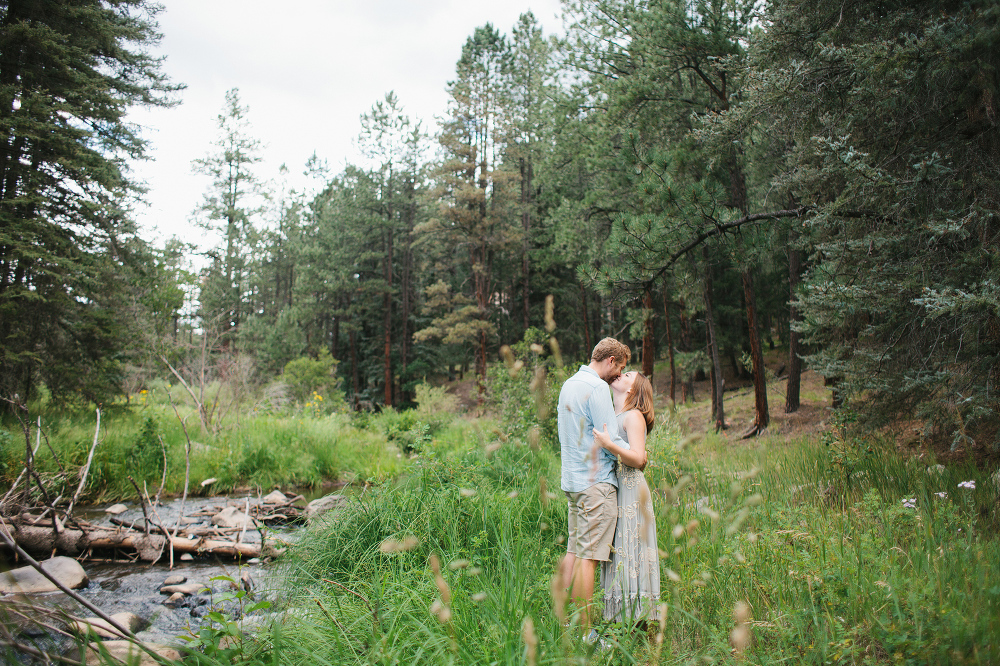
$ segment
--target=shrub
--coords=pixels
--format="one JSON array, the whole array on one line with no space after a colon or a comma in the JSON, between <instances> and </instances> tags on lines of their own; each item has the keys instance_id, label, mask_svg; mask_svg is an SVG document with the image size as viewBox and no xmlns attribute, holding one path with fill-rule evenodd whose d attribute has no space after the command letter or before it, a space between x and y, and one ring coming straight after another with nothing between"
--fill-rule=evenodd
<instances>
[{"instance_id":1,"label":"shrub","mask_svg":"<svg viewBox=\"0 0 1000 666\"><path fill-rule=\"evenodd\" d=\"M336 367L339 362L330 355L329 351L323 348L316 358L304 356L289 362L284 366L283 377L291 389L292 393L297 400L304 402L309 399L314 390L325 396L335 390L339 384L339 379L336 375Z\"/></svg>"}]
</instances>

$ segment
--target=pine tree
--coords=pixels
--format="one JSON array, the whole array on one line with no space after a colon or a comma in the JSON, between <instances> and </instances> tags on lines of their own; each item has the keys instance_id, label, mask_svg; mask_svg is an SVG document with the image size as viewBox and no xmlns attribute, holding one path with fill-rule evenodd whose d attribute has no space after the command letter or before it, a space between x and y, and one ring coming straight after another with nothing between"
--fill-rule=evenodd
<instances>
[{"instance_id":1,"label":"pine tree","mask_svg":"<svg viewBox=\"0 0 1000 666\"><path fill-rule=\"evenodd\" d=\"M231 342L229 332L237 330L251 307L246 300L248 271L250 267L250 256L257 234L252 219L263 211L263 201L267 197L262 185L251 168L260 161L260 142L249 136L248 107L241 105L238 88L226 92L224 111L217 118L220 135L215 144L215 152L193 162L194 171L212 178L211 186L195 214L197 220L205 229L221 233L223 245L212 253L213 262L207 273L201 295L202 318L208 328L223 335L222 341L225 346Z\"/></svg>"},{"instance_id":2,"label":"pine tree","mask_svg":"<svg viewBox=\"0 0 1000 666\"><path fill-rule=\"evenodd\" d=\"M135 126L124 120L133 105L170 106L169 93L176 90L160 71L160 61L146 50L159 40L155 18L159 7L141 0L116 2L41 0L6 2L0 8L0 246L0 392L28 396L40 378L59 396L80 395L96 399L118 390L120 364L115 356L127 342L117 308L119 283L114 277L114 267L128 259L120 244L135 232L127 211L136 189L128 175L127 160L143 158L146 145Z\"/></svg>"}]
</instances>

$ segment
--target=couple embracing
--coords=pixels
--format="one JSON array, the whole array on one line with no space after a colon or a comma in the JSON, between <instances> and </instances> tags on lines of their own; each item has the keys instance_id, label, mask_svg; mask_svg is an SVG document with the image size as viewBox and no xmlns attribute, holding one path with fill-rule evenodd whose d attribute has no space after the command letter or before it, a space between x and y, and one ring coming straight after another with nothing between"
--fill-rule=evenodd
<instances>
[{"instance_id":1,"label":"couple embracing","mask_svg":"<svg viewBox=\"0 0 1000 666\"><path fill-rule=\"evenodd\" d=\"M559 567L564 586L572 589L572 600L582 609L581 626L589 641L596 641L596 632L589 632L589 605L594 594L595 576L599 565L604 596L603 620L636 624L657 619L660 585L656 531L649 489L643 473L647 461L645 439L653 424L653 396L650 381L638 372L623 372L632 354L628 347L613 338L602 339L594 349L590 362L564 383L559 398L558 427L562 460L561 486L568 498L568 549Z\"/></svg>"}]
</instances>

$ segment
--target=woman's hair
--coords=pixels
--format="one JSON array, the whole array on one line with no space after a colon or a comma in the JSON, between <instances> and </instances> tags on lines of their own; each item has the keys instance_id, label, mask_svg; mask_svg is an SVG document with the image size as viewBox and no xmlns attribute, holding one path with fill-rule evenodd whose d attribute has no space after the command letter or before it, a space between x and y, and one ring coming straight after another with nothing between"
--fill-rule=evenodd
<instances>
[{"instance_id":1,"label":"woman's hair","mask_svg":"<svg viewBox=\"0 0 1000 666\"><path fill-rule=\"evenodd\" d=\"M627 396L623 407L623 411L627 411L635 409L641 412L646 422L647 434L652 431L654 424L653 389L649 379L637 371L631 390Z\"/></svg>"}]
</instances>

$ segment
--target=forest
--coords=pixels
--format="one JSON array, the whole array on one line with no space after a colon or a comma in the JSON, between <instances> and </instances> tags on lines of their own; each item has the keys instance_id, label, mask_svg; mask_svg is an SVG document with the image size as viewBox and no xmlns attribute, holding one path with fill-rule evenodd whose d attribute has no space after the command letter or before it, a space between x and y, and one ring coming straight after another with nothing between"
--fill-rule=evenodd
<instances>
[{"instance_id":1,"label":"forest","mask_svg":"<svg viewBox=\"0 0 1000 666\"><path fill-rule=\"evenodd\" d=\"M275 186L283 175L260 170L262 137L250 131L253 109L232 89L220 100L216 140L191 167L211 184L191 217L219 243L196 258L196 246L182 238L146 241L140 211L144 188L131 177L129 161L143 159L150 147L126 112L137 105L173 107L182 88L149 52L159 39L158 6L148 0L14 0L0 4L0 482L15 493L25 468L24 502L34 493L54 509L86 489L93 415L129 426L99 452L84 496L94 501L140 496L131 474L178 495L203 477L220 489L320 486L330 478L386 487L329 531L309 534L288 575L301 592L340 571L367 593L337 597L350 607L334 611L315 600L340 636L271 637L269 646L232 652L232 645L202 637L201 656L227 663L259 663L311 640L333 663L561 663L576 654L558 630L564 601L537 576L550 576L551 534L541 543L538 525L559 526L558 501L548 506L559 465L552 404L566 370L585 363L598 340L615 336L631 348L634 368L655 379L666 463L655 475L665 498L729 496L729 475L757 468L748 450L781 461L797 489L776 470L762 473L781 488L773 501L797 506L802 487L830 483L809 514L834 542L851 505L856 515L893 524L878 538L858 537L858 587L818 572L827 599L815 596L809 576L750 605L770 608L776 597L798 608L844 603L860 589L881 594L879 560L892 546L938 548L943 530L976 524L980 541L953 566L986 573L998 563L996 486L988 476L1000 458L1000 5L985 0L564 0L564 34L545 34L529 11L511 27L484 24L459 45L447 103L433 124L407 115L405 100L388 90L360 119L363 160L335 172L317 155L302 167L322 185L317 194ZM774 645L812 663L996 663L1000 588L968 589L968 581L911 561L908 580L937 575L938 591L916 586L893 617L856 631L806 612L750 651L755 662L778 663ZM678 626L629 651L636 661L679 658L742 660L728 614L740 596L721 591L698 568L722 565L727 538L763 552L753 483L731 492L730 532L717 521L702 545L690 541L696 511L682 503L663 551L689 549L685 579L708 582L675 601L679 607L727 608L678 617ZM768 437L773 418L802 408L806 372L818 377L825 430L798 459ZM510 588L495 623L484 635L473 610L452 618L445 578L487 568L497 595ZM917 485L929 501L964 477L980 478L976 499L924 523L897 515ZM420 540L379 565L397 588L380 590L385 604L407 608L391 622L372 596L379 580L359 564L405 532ZM536 564L494 574L489 563L521 540ZM31 448L44 437L53 457L32 491ZM970 609L960 621L940 589L966 587ZM898 432L931 457L918 461L895 449ZM930 470L932 457L951 470L932 484L914 470ZM437 620L408 595L438 594ZM704 474L693 469L732 454L732 468ZM512 514L488 504L489 492L522 504ZM705 407L693 433L676 416ZM491 538L487 510L512 530ZM441 573L436 553L467 563ZM732 419L730 404L739 403L753 417ZM783 563L756 575L782 579ZM861 576L863 558L876 558L875 569ZM737 530L752 515L749 543ZM414 506L436 506L426 520Z\"/></svg>"},{"instance_id":2,"label":"forest","mask_svg":"<svg viewBox=\"0 0 1000 666\"><path fill-rule=\"evenodd\" d=\"M329 359L348 405L402 407L411 404L415 384L435 372L474 373L484 391L487 364L543 322L545 297L554 296L555 334L564 354L579 359L604 335L618 335L633 345L647 374L659 356L669 356L673 401L693 375L714 377L718 427L724 427L723 372L765 383L761 348L788 347L786 405L768 405L759 395L755 428L766 428L770 409L796 410L802 363L818 371L863 418L877 425L902 417L919 419L938 437L994 446L998 337L995 246L996 66L992 3L839 3L671 2L567 3L565 37L545 36L529 12L506 34L487 23L462 45L439 128L417 123L391 91L362 117L361 145L369 162L331 174L319 158L306 165L327 183L315 198L263 190L258 137L249 136L238 90L229 91L218 119L218 139L192 167L212 179L196 218L222 240L196 274L183 259L190 248L177 238L158 248L143 241L131 210L135 191L121 160L141 155L145 144L122 118L128 104L170 104L176 87L142 49L156 38L154 17L135 18L147 5L129 2L117 9L96 4L85 20L48 9L40 20L15 2L4 10L3 221L0 267L0 375L4 396L30 400L43 391L59 403L128 401L157 376L221 382L228 396L259 390L298 359Z\"/></svg>"}]
</instances>

